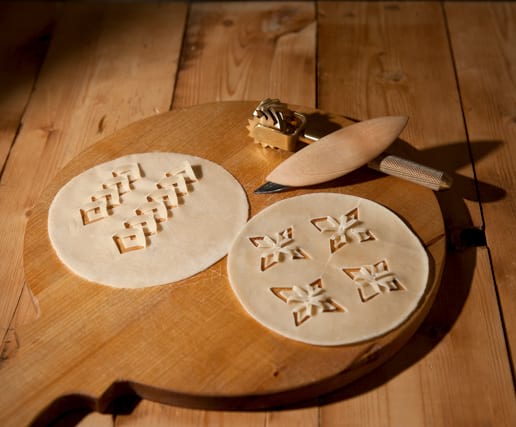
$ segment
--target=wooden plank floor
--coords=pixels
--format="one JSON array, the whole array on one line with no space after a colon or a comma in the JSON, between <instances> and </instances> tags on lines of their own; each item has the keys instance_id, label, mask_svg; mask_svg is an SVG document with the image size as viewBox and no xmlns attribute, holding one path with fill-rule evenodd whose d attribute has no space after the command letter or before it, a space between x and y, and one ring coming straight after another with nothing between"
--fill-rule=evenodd
<instances>
[{"instance_id":1,"label":"wooden plank floor","mask_svg":"<svg viewBox=\"0 0 516 427\"><path fill-rule=\"evenodd\" d=\"M408 157L449 171L454 177L453 189L438 196L450 242L441 290L426 321L402 351L382 367L352 385L300 407L258 412L222 412L185 409L141 400L128 415L119 410L113 415L91 414L80 421L81 426L379 426L507 426L516 424L514 365L516 352L516 265L512 255L516 249L511 233L515 224L516 100L516 3L506 2L361 2L357 1L245 2L64 2L12 2L0 2L0 23L3 29L0 46L0 330L2 358L16 358L16 326L36 318L37 306L23 280L22 253L24 228L35 200L59 169L88 145L131 122L164 111L205 102L278 97L290 103L312 106L360 120L387 114L405 114L411 118L396 149Z\"/></svg>"}]
</instances>

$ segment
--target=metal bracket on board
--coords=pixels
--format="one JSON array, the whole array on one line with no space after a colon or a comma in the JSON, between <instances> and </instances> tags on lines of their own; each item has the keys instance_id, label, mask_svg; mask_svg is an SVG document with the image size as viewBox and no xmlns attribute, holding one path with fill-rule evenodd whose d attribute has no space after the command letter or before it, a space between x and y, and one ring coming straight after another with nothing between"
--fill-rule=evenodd
<instances>
[{"instance_id":1,"label":"metal bracket on board","mask_svg":"<svg viewBox=\"0 0 516 427\"><path fill-rule=\"evenodd\" d=\"M468 248L473 247L478 247L487 246L487 241L484 229L479 227L470 227L466 228L452 230L449 234L449 243L450 249L456 252L460 252Z\"/></svg>"}]
</instances>

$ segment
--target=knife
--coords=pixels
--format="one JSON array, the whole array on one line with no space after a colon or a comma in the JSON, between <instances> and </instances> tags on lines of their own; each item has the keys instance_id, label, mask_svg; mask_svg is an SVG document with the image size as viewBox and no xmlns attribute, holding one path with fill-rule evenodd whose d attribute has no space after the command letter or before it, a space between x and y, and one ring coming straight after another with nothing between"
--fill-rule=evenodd
<instances>
[{"instance_id":1,"label":"knife","mask_svg":"<svg viewBox=\"0 0 516 427\"><path fill-rule=\"evenodd\" d=\"M366 164L373 169L423 185L436 191L451 188L451 178L444 172L393 155L383 154L385 150L399 135L404 128L408 120L407 116L386 116L363 121L353 124L323 137L294 154L277 166L266 178L267 182L254 191L258 194L263 194L281 191L293 187L309 186L333 180L350 172Z\"/></svg>"}]
</instances>

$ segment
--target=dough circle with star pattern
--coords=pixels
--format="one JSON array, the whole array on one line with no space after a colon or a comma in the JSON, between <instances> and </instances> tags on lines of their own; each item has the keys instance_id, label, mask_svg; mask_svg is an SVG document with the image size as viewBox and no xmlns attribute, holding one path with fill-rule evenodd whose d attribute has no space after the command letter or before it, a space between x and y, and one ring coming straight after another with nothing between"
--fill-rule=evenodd
<instances>
[{"instance_id":1,"label":"dough circle with star pattern","mask_svg":"<svg viewBox=\"0 0 516 427\"><path fill-rule=\"evenodd\" d=\"M418 238L396 214L378 203L360 197L331 193L313 193L285 199L265 209L252 218L236 237L228 256L228 273L232 289L247 312L264 326L286 337L309 344L330 346L356 343L380 336L401 325L417 307L425 293L429 278L429 261L425 249Z\"/></svg>"}]
</instances>

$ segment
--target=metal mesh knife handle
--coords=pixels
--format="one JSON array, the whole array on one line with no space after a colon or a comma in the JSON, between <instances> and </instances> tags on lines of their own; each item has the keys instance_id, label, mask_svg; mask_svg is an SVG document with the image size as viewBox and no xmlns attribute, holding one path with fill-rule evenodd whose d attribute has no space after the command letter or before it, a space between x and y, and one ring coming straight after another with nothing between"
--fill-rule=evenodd
<instances>
[{"instance_id":1,"label":"metal mesh knife handle","mask_svg":"<svg viewBox=\"0 0 516 427\"><path fill-rule=\"evenodd\" d=\"M392 155L382 155L371 161L368 165L372 169L394 176L422 185L435 191L449 189L451 185L452 180L445 172L426 166L414 162L409 160Z\"/></svg>"}]
</instances>

